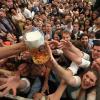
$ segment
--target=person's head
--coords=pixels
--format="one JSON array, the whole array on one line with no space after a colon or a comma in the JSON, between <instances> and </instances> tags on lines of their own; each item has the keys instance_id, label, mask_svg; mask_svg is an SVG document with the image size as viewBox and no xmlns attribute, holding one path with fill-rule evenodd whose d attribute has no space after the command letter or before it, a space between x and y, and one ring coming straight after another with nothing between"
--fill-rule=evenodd
<instances>
[{"instance_id":1,"label":"person's head","mask_svg":"<svg viewBox=\"0 0 100 100\"><path fill-rule=\"evenodd\" d=\"M99 31L95 32L95 37L96 39L100 39L100 29Z\"/></svg>"},{"instance_id":2,"label":"person's head","mask_svg":"<svg viewBox=\"0 0 100 100\"><path fill-rule=\"evenodd\" d=\"M80 13L80 18L82 21L85 17L84 13Z\"/></svg>"},{"instance_id":3,"label":"person's head","mask_svg":"<svg viewBox=\"0 0 100 100\"><path fill-rule=\"evenodd\" d=\"M0 17L2 18L6 16L6 13L4 9L0 9Z\"/></svg>"},{"instance_id":4,"label":"person's head","mask_svg":"<svg viewBox=\"0 0 100 100\"><path fill-rule=\"evenodd\" d=\"M100 40L94 40L93 42L92 55L92 59L95 60L95 59L100 58Z\"/></svg>"},{"instance_id":5,"label":"person's head","mask_svg":"<svg viewBox=\"0 0 100 100\"><path fill-rule=\"evenodd\" d=\"M78 32L79 30L79 23L75 22L73 25L73 31Z\"/></svg>"},{"instance_id":6,"label":"person's head","mask_svg":"<svg viewBox=\"0 0 100 100\"><path fill-rule=\"evenodd\" d=\"M82 34L80 37L80 41L82 45L87 46L89 41L89 37L88 34Z\"/></svg>"},{"instance_id":7,"label":"person's head","mask_svg":"<svg viewBox=\"0 0 100 100\"><path fill-rule=\"evenodd\" d=\"M66 31L63 31L62 34L62 39L68 41L72 40L71 39L70 33Z\"/></svg>"},{"instance_id":8,"label":"person's head","mask_svg":"<svg viewBox=\"0 0 100 100\"><path fill-rule=\"evenodd\" d=\"M42 30L45 35L46 29L45 24L42 25Z\"/></svg>"},{"instance_id":9,"label":"person's head","mask_svg":"<svg viewBox=\"0 0 100 100\"><path fill-rule=\"evenodd\" d=\"M88 19L86 19L84 23L86 27L87 26L90 26L90 20Z\"/></svg>"},{"instance_id":10,"label":"person's head","mask_svg":"<svg viewBox=\"0 0 100 100\"><path fill-rule=\"evenodd\" d=\"M67 24L67 26L71 26L73 21L74 20L70 17L71 18L67 19L65 24Z\"/></svg>"},{"instance_id":11,"label":"person's head","mask_svg":"<svg viewBox=\"0 0 100 100\"><path fill-rule=\"evenodd\" d=\"M85 16L89 16L89 10L86 10L85 12Z\"/></svg>"},{"instance_id":12,"label":"person's head","mask_svg":"<svg viewBox=\"0 0 100 100\"><path fill-rule=\"evenodd\" d=\"M100 27L100 16L96 18L94 22L96 26Z\"/></svg>"},{"instance_id":13,"label":"person's head","mask_svg":"<svg viewBox=\"0 0 100 100\"><path fill-rule=\"evenodd\" d=\"M92 13L92 17L94 21L95 20L99 14L97 11L95 11Z\"/></svg>"},{"instance_id":14,"label":"person's head","mask_svg":"<svg viewBox=\"0 0 100 100\"><path fill-rule=\"evenodd\" d=\"M42 29L43 22L42 21L38 21L37 26L39 29Z\"/></svg>"},{"instance_id":15,"label":"person's head","mask_svg":"<svg viewBox=\"0 0 100 100\"><path fill-rule=\"evenodd\" d=\"M85 30L85 26L84 25L80 25L80 31L84 31Z\"/></svg>"},{"instance_id":16,"label":"person's head","mask_svg":"<svg viewBox=\"0 0 100 100\"><path fill-rule=\"evenodd\" d=\"M71 16L68 14L66 14L64 18L66 20L68 20Z\"/></svg>"},{"instance_id":17,"label":"person's head","mask_svg":"<svg viewBox=\"0 0 100 100\"><path fill-rule=\"evenodd\" d=\"M16 8L12 8L10 9L12 14L16 14L17 13Z\"/></svg>"},{"instance_id":18,"label":"person's head","mask_svg":"<svg viewBox=\"0 0 100 100\"><path fill-rule=\"evenodd\" d=\"M47 18L45 13L41 13L40 17L41 17L42 20L46 20Z\"/></svg>"},{"instance_id":19,"label":"person's head","mask_svg":"<svg viewBox=\"0 0 100 100\"><path fill-rule=\"evenodd\" d=\"M50 22L47 22L45 26L46 32L51 32L52 31L52 27Z\"/></svg>"},{"instance_id":20,"label":"person's head","mask_svg":"<svg viewBox=\"0 0 100 100\"><path fill-rule=\"evenodd\" d=\"M56 30L53 36L53 39L57 41L60 41L61 37L61 32L57 31Z\"/></svg>"},{"instance_id":21,"label":"person's head","mask_svg":"<svg viewBox=\"0 0 100 100\"><path fill-rule=\"evenodd\" d=\"M33 27L33 23L31 19L29 18L27 18L25 23L24 26L24 31L27 32L32 30L34 26Z\"/></svg>"},{"instance_id":22,"label":"person's head","mask_svg":"<svg viewBox=\"0 0 100 100\"><path fill-rule=\"evenodd\" d=\"M100 75L99 71L96 71L98 70L91 68L93 69L91 69L84 74L82 78L81 84L81 88L85 89L89 89L96 86L98 82L100 76L99 73Z\"/></svg>"},{"instance_id":23,"label":"person's head","mask_svg":"<svg viewBox=\"0 0 100 100\"><path fill-rule=\"evenodd\" d=\"M25 24L28 25L32 25L32 21L29 17L28 19L27 17L26 22Z\"/></svg>"},{"instance_id":24,"label":"person's head","mask_svg":"<svg viewBox=\"0 0 100 100\"><path fill-rule=\"evenodd\" d=\"M80 12L76 11L75 10L74 15L77 19L79 17L79 13Z\"/></svg>"},{"instance_id":25,"label":"person's head","mask_svg":"<svg viewBox=\"0 0 100 100\"><path fill-rule=\"evenodd\" d=\"M62 24L58 23L56 25L56 30L60 30L61 29L61 25Z\"/></svg>"},{"instance_id":26,"label":"person's head","mask_svg":"<svg viewBox=\"0 0 100 100\"><path fill-rule=\"evenodd\" d=\"M29 51L25 51L20 54L22 60L26 61L31 58L31 53Z\"/></svg>"}]
</instances>

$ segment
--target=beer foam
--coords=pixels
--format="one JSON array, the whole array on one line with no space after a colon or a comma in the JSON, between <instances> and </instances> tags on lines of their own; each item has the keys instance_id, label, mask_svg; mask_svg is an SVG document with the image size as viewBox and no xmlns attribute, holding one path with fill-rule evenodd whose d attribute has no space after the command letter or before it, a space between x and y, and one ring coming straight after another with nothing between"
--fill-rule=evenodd
<instances>
[{"instance_id":1,"label":"beer foam","mask_svg":"<svg viewBox=\"0 0 100 100\"><path fill-rule=\"evenodd\" d=\"M29 41L35 41L40 39L42 35L38 32L40 31L35 31L35 33L33 32L26 33L26 40Z\"/></svg>"},{"instance_id":2,"label":"beer foam","mask_svg":"<svg viewBox=\"0 0 100 100\"><path fill-rule=\"evenodd\" d=\"M29 32L25 34L26 40L25 41L27 45L28 45L30 49L35 48L37 48L44 44L44 37L43 37L41 32L37 30L38 31Z\"/></svg>"}]
</instances>

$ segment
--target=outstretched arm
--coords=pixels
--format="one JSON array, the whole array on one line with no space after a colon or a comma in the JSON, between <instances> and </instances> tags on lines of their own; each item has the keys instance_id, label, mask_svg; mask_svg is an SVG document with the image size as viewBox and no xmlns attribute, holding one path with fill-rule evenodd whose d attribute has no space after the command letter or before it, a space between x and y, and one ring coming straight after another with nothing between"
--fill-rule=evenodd
<instances>
[{"instance_id":1,"label":"outstretched arm","mask_svg":"<svg viewBox=\"0 0 100 100\"><path fill-rule=\"evenodd\" d=\"M55 100L60 100L60 99L63 94L63 93L65 90L67 86L67 85L64 80L62 80L59 86L56 91L52 94L48 95L47 100L54 100L55 97Z\"/></svg>"},{"instance_id":2,"label":"outstretched arm","mask_svg":"<svg viewBox=\"0 0 100 100\"><path fill-rule=\"evenodd\" d=\"M20 53L22 51L26 50L26 46L25 46L24 42L20 42L22 43L18 43L10 46L2 47L0 47L0 59L2 59L12 55Z\"/></svg>"},{"instance_id":3,"label":"outstretched arm","mask_svg":"<svg viewBox=\"0 0 100 100\"><path fill-rule=\"evenodd\" d=\"M81 64L81 59L83 56L82 52L77 48L69 41L61 40L60 45L59 43L59 48L63 50L64 55L68 57L69 59L78 64ZM77 59L76 60L76 58L77 58Z\"/></svg>"},{"instance_id":4,"label":"outstretched arm","mask_svg":"<svg viewBox=\"0 0 100 100\"><path fill-rule=\"evenodd\" d=\"M16 94L18 88L19 90L24 92L24 90L30 86L30 84L28 80L26 79L20 79L18 75L14 75L16 76L10 76L7 78L0 78L0 80L4 82L4 84L0 86L0 90L4 90L2 91L2 95L7 95L5 94L9 93L10 90L12 90L14 97Z\"/></svg>"},{"instance_id":5,"label":"outstretched arm","mask_svg":"<svg viewBox=\"0 0 100 100\"><path fill-rule=\"evenodd\" d=\"M52 54L52 52L48 44L46 44L47 46L50 57L50 60L49 60L52 65L52 67L58 74L63 80L65 80L66 83L72 85L74 84L76 80L75 79L73 76L73 71L69 69L66 70L57 63Z\"/></svg>"}]
</instances>

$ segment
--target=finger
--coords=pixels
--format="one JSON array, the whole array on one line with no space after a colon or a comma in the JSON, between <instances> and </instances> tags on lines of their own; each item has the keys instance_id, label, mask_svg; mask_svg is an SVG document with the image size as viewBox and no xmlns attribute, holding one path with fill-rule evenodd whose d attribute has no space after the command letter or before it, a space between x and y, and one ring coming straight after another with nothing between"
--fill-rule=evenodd
<instances>
[{"instance_id":1,"label":"finger","mask_svg":"<svg viewBox=\"0 0 100 100\"><path fill-rule=\"evenodd\" d=\"M50 54L51 57L52 53L52 52L49 45L48 46L48 42L46 42L46 46L49 54Z\"/></svg>"},{"instance_id":2,"label":"finger","mask_svg":"<svg viewBox=\"0 0 100 100\"><path fill-rule=\"evenodd\" d=\"M8 87L3 91L2 95L5 95L9 92L10 88Z\"/></svg>"},{"instance_id":3,"label":"finger","mask_svg":"<svg viewBox=\"0 0 100 100\"><path fill-rule=\"evenodd\" d=\"M7 84L2 85L0 86L0 90L1 90L7 87Z\"/></svg>"},{"instance_id":4,"label":"finger","mask_svg":"<svg viewBox=\"0 0 100 100\"><path fill-rule=\"evenodd\" d=\"M64 47L64 45L63 44L59 44L58 47L60 49Z\"/></svg>"},{"instance_id":5,"label":"finger","mask_svg":"<svg viewBox=\"0 0 100 100\"><path fill-rule=\"evenodd\" d=\"M16 96L16 88L13 88L12 91L13 91L13 95Z\"/></svg>"},{"instance_id":6,"label":"finger","mask_svg":"<svg viewBox=\"0 0 100 100\"><path fill-rule=\"evenodd\" d=\"M49 95L49 89L48 87L47 92Z\"/></svg>"},{"instance_id":7,"label":"finger","mask_svg":"<svg viewBox=\"0 0 100 100\"><path fill-rule=\"evenodd\" d=\"M0 78L0 81L3 82L7 82L7 78Z\"/></svg>"},{"instance_id":8,"label":"finger","mask_svg":"<svg viewBox=\"0 0 100 100\"><path fill-rule=\"evenodd\" d=\"M97 64L94 65L96 66L92 66L95 68L99 70L100 70L100 66Z\"/></svg>"},{"instance_id":9,"label":"finger","mask_svg":"<svg viewBox=\"0 0 100 100\"><path fill-rule=\"evenodd\" d=\"M51 43L53 43L59 44L59 42L55 40L53 40L49 41L49 45Z\"/></svg>"},{"instance_id":10,"label":"finger","mask_svg":"<svg viewBox=\"0 0 100 100\"><path fill-rule=\"evenodd\" d=\"M67 42L63 39L62 39L59 41L64 43Z\"/></svg>"}]
</instances>

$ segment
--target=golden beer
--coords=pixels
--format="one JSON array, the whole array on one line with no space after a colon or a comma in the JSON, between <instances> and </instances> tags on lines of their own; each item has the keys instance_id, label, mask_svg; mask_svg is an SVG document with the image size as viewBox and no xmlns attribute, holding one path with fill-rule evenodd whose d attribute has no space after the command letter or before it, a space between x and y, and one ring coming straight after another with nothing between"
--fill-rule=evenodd
<instances>
[{"instance_id":1,"label":"golden beer","mask_svg":"<svg viewBox=\"0 0 100 100\"><path fill-rule=\"evenodd\" d=\"M42 34L39 30L34 30L36 31L26 33L25 36L25 42L29 49L30 50L33 61L35 64L42 64L46 63L49 59L49 57L47 49L44 42L44 38Z\"/></svg>"},{"instance_id":2,"label":"golden beer","mask_svg":"<svg viewBox=\"0 0 100 100\"><path fill-rule=\"evenodd\" d=\"M40 51L40 49L35 49L31 50L32 58L34 63L37 64L42 64L46 63L49 59L49 56L45 46L45 44L43 48L42 47Z\"/></svg>"}]
</instances>

